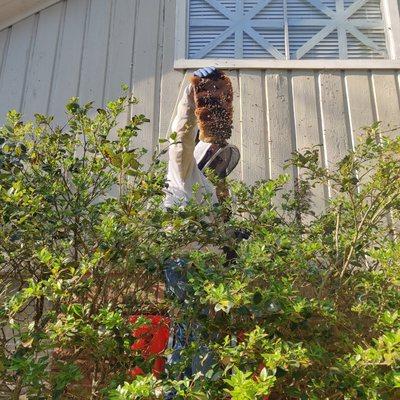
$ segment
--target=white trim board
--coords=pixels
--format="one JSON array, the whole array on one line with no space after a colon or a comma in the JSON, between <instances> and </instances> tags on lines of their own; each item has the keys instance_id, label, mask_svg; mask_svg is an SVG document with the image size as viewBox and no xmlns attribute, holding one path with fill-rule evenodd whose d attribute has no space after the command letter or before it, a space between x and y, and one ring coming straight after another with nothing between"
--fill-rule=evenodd
<instances>
[{"instance_id":1,"label":"white trim board","mask_svg":"<svg viewBox=\"0 0 400 400\"><path fill-rule=\"evenodd\" d=\"M387 28L388 46L393 59L400 59L400 17L399 6L397 1L387 0L383 0L384 7L382 11L384 19L385 19Z\"/></svg>"},{"instance_id":2,"label":"white trim board","mask_svg":"<svg viewBox=\"0 0 400 400\"><path fill-rule=\"evenodd\" d=\"M0 31L50 6L62 0L0 0Z\"/></svg>"},{"instance_id":3,"label":"white trim board","mask_svg":"<svg viewBox=\"0 0 400 400\"><path fill-rule=\"evenodd\" d=\"M219 68L232 69L237 69L241 68L248 69L314 69L318 70L331 69L383 69L400 70L400 60L380 59L354 59L350 60L330 59L300 60L284 60L262 59L177 59L174 64L174 69L196 69L212 65Z\"/></svg>"}]
</instances>

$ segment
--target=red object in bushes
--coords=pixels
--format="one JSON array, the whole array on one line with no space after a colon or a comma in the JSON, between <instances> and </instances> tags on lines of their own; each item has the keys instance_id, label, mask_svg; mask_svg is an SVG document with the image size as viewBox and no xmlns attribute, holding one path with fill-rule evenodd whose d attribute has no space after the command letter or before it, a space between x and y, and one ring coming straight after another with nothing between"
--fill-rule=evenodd
<instances>
[{"instance_id":1,"label":"red object in bushes","mask_svg":"<svg viewBox=\"0 0 400 400\"><path fill-rule=\"evenodd\" d=\"M143 317L150 321L150 323L145 324L133 330L132 335L136 340L131 346L132 351L137 351L145 360L152 356L160 355L166 350L169 338L170 322L170 318L159 315L134 315L129 318L129 322L136 323L139 317ZM157 377L165 370L165 359L162 357L157 357L153 363L152 372Z\"/></svg>"},{"instance_id":2,"label":"red object in bushes","mask_svg":"<svg viewBox=\"0 0 400 400\"><path fill-rule=\"evenodd\" d=\"M140 351L142 356L145 358L151 356L160 354L165 351L168 343L170 324L170 319L166 317L157 315L146 315L145 318L151 321L149 324L145 324L133 330L132 335L136 340L130 348L134 351ZM139 315L135 315L129 318L131 323L135 323L140 316Z\"/></svg>"},{"instance_id":3,"label":"red object in bushes","mask_svg":"<svg viewBox=\"0 0 400 400\"><path fill-rule=\"evenodd\" d=\"M129 375L134 378L139 375L144 375L144 371L139 367L137 366L132 369L128 371Z\"/></svg>"},{"instance_id":4,"label":"red object in bushes","mask_svg":"<svg viewBox=\"0 0 400 400\"><path fill-rule=\"evenodd\" d=\"M131 346L131 350L136 351L140 351L144 349L145 349L148 344L146 340L144 339L137 339Z\"/></svg>"},{"instance_id":5,"label":"red object in bushes","mask_svg":"<svg viewBox=\"0 0 400 400\"><path fill-rule=\"evenodd\" d=\"M155 377L158 378L165 369L166 360L162 357L158 357L154 362L152 369L152 372Z\"/></svg>"}]
</instances>

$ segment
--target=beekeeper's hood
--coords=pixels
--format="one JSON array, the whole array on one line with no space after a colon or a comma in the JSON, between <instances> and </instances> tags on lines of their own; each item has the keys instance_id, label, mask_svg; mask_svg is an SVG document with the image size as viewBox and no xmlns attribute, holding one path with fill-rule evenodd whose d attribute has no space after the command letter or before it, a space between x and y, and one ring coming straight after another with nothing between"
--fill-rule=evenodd
<instances>
[{"instance_id":1,"label":"beekeeper's hood","mask_svg":"<svg viewBox=\"0 0 400 400\"><path fill-rule=\"evenodd\" d=\"M240 152L236 146L229 144L223 145L208 143L201 141L199 141L196 146L194 152L194 156L199 169L203 172L206 168L210 168L212 170L221 178L225 178L231 173L238 163L240 158Z\"/></svg>"}]
</instances>

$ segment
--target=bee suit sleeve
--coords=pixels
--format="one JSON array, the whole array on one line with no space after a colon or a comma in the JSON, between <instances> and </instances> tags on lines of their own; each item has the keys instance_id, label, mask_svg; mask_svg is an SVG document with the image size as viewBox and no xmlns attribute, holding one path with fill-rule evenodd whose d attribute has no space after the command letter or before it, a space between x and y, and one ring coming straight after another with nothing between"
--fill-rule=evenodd
<instances>
[{"instance_id":1,"label":"bee suit sleeve","mask_svg":"<svg viewBox=\"0 0 400 400\"><path fill-rule=\"evenodd\" d=\"M179 102L176 113L171 128L172 132L177 132L176 140L171 142L169 149L169 159L167 181L168 188L166 190L165 207L170 207L174 205L178 205L185 206L190 199L195 198L196 201L201 202L206 194L210 195L211 199L214 203L218 202L213 185L210 183L197 166L197 161L194 155L196 134L197 128L195 112L194 93L192 85L188 85L185 89L182 97ZM193 185L199 186L197 191L193 192Z\"/></svg>"}]
</instances>

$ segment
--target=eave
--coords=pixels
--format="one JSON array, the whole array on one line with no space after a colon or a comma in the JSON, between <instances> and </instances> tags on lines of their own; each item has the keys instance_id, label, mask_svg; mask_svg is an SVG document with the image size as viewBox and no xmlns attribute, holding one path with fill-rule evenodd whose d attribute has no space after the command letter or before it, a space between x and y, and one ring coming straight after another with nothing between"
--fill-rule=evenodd
<instances>
[{"instance_id":1,"label":"eave","mask_svg":"<svg viewBox=\"0 0 400 400\"><path fill-rule=\"evenodd\" d=\"M60 1L61 0L0 0L0 31L31 15Z\"/></svg>"}]
</instances>

